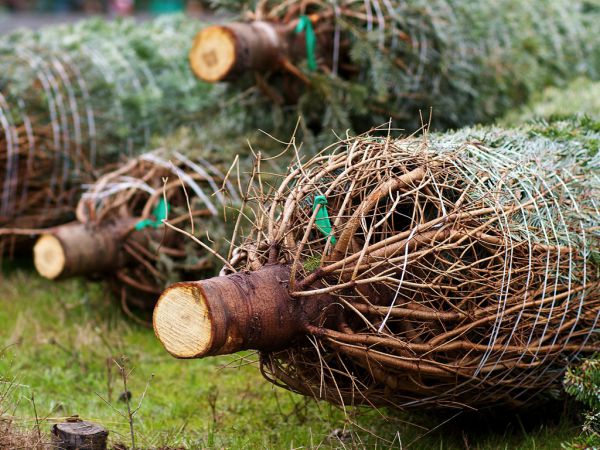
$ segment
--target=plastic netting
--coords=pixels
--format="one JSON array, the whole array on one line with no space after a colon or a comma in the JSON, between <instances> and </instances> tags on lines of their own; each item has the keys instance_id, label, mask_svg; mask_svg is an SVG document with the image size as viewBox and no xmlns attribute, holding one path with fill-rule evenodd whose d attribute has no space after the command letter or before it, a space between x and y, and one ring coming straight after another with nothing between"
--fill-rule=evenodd
<instances>
[{"instance_id":1,"label":"plastic netting","mask_svg":"<svg viewBox=\"0 0 600 450\"><path fill-rule=\"evenodd\" d=\"M309 338L293 342L287 350L261 354L261 368L268 380L300 393L344 405L478 407L500 404L525 405L534 397L553 395L569 362L600 349L597 334L600 312L600 184L597 123L585 118L575 122L541 123L515 130L488 128L467 129L453 133L396 139L368 135L341 141L310 160L294 165L275 191L265 192L259 184L249 191L257 216L254 227L236 253L233 264L249 271L274 263L291 265L290 296L300 298L330 295L330 307L318 321L303 325Z\"/></svg>"}]
</instances>

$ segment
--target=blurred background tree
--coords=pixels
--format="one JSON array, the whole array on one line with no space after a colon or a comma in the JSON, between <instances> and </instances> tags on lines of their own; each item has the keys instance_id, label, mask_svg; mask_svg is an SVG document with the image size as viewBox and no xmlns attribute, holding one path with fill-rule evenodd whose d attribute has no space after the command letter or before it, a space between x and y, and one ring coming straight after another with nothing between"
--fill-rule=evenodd
<instances>
[{"instance_id":1,"label":"blurred background tree","mask_svg":"<svg viewBox=\"0 0 600 450\"><path fill-rule=\"evenodd\" d=\"M208 2L196 0L0 0L0 11L11 12L61 13L71 13L75 12L93 14L109 13L125 15L143 12L148 12L152 14L159 14L186 11L193 13L206 10Z\"/></svg>"}]
</instances>

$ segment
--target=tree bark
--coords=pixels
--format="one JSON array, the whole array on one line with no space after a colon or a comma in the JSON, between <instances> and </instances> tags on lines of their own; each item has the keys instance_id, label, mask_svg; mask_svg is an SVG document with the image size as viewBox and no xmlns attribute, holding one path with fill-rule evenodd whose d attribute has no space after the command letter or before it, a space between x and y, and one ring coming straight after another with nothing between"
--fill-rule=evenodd
<instances>
[{"instance_id":1,"label":"tree bark","mask_svg":"<svg viewBox=\"0 0 600 450\"><path fill-rule=\"evenodd\" d=\"M113 222L96 225L88 225L77 222L57 227L50 233L45 234L40 237L34 247L34 264L40 275L50 279L66 278L72 276L113 271L123 266L126 262L126 257L122 249L122 245L125 239L132 231L135 224L139 219L128 218Z\"/></svg>"},{"instance_id":2,"label":"tree bark","mask_svg":"<svg viewBox=\"0 0 600 450\"><path fill-rule=\"evenodd\" d=\"M210 82L222 81L253 70L262 72L279 68L285 60L293 58L291 53L299 53L303 51L303 45L292 45L295 37L290 31L289 27L265 21L257 21L249 23L232 23L225 25L217 25L208 27L197 34L189 55L190 63L194 72L200 79Z\"/></svg>"},{"instance_id":3,"label":"tree bark","mask_svg":"<svg viewBox=\"0 0 600 450\"><path fill-rule=\"evenodd\" d=\"M106 450L107 444L108 431L99 425L90 422L80 421L74 421L57 424L52 427L52 443L60 450Z\"/></svg>"},{"instance_id":4,"label":"tree bark","mask_svg":"<svg viewBox=\"0 0 600 450\"><path fill-rule=\"evenodd\" d=\"M232 353L248 349L268 351L286 348L297 338L305 334L307 325L324 321L328 315L326 307L334 301L329 295L299 298L292 298L289 294L290 267L282 265L268 265L254 272L242 272L201 281L178 283L168 288L159 299L154 311L153 322L155 333L167 351L177 358L193 358Z\"/></svg>"}]
</instances>

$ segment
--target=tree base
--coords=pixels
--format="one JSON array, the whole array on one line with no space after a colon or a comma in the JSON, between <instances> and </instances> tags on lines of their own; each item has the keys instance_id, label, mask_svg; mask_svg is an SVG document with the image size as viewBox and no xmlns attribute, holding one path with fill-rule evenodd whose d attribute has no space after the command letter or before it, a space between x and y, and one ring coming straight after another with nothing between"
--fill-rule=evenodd
<instances>
[{"instance_id":1,"label":"tree base","mask_svg":"<svg viewBox=\"0 0 600 450\"><path fill-rule=\"evenodd\" d=\"M154 331L167 351L177 358L198 358L207 356L234 353L241 350L252 349L266 351L284 348L296 338L304 334L309 323L317 321L332 299L326 296L297 299L290 297L288 291L290 267L281 265L269 265L255 272L243 272L202 281L178 283L165 290L156 305L153 317Z\"/></svg>"},{"instance_id":2,"label":"tree base","mask_svg":"<svg viewBox=\"0 0 600 450\"><path fill-rule=\"evenodd\" d=\"M133 229L136 219L122 219L114 223L98 225L87 225L79 223L68 224L58 227L51 232L43 235L39 238L34 247L34 264L39 274L51 280L85 274L100 273L116 269L122 266L126 260L121 247L125 238Z\"/></svg>"},{"instance_id":3,"label":"tree base","mask_svg":"<svg viewBox=\"0 0 600 450\"><path fill-rule=\"evenodd\" d=\"M201 79L208 82L216 82L231 78L251 70L264 71L276 69L282 62L288 52L288 38L281 27L269 22L257 21L250 23L233 23L225 25L217 25L208 27L197 34L189 55L190 64L194 73Z\"/></svg>"}]
</instances>

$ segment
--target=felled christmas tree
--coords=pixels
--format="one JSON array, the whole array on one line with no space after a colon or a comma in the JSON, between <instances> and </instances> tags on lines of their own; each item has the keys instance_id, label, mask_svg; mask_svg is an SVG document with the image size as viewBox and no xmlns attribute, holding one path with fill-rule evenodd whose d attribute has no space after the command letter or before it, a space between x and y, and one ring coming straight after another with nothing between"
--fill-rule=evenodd
<instances>
[{"instance_id":1,"label":"felled christmas tree","mask_svg":"<svg viewBox=\"0 0 600 450\"><path fill-rule=\"evenodd\" d=\"M233 183L226 178L231 162L223 160L223 156L194 144L188 133L180 132L162 140L166 146L132 159L117 169L105 174L85 190L76 208L77 221L49 229L38 240L34 247L34 260L36 268L42 276L54 280L78 276L102 275L107 279L126 312L133 317L145 321L157 298L165 287L177 281L214 275L217 271L217 259L213 255L224 248L228 231L232 229L237 217L235 206L240 207L240 197ZM198 234L202 247L182 236L180 232ZM169 147L169 142L176 142L180 148ZM166 219L172 228L164 225Z\"/></svg>"},{"instance_id":2,"label":"felled christmas tree","mask_svg":"<svg viewBox=\"0 0 600 450\"><path fill-rule=\"evenodd\" d=\"M413 129L420 124L418 111L422 111L426 123L432 106L434 127L454 127L493 120L548 85L559 85L581 74L597 79L600 75L600 7L585 0L499 1L394 0L338 1L242 1L213 2L231 12L248 11L242 21L208 27L199 33L190 54L191 66L200 78L213 82L223 80L231 82L231 89L238 90L254 85L264 96L255 95L256 107L268 111L274 102L295 116L301 113L316 132L334 129L342 133L348 128L361 132L394 117L397 125ZM263 120L260 126L270 128Z\"/></svg>"},{"instance_id":3,"label":"felled christmas tree","mask_svg":"<svg viewBox=\"0 0 600 450\"><path fill-rule=\"evenodd\" d=\"M81 183L95 180L107 164L115 162L122 156L131 156L145 151L152 135L166 132L179 125L201 123L203 118L213 116L205 110L213 104L208 94L220 90L195 80L185 62L190 40L200 25L197 21L177 15L140 24L129 21L107 22L95 19L67 26L50 27L37 32L20 32L3 38L0 42L0 59L3 69L0 79L0 227L8 227L4 234L29 232L24 229L45 227L71 219Z\"/></svg>"},{"instance_id":4,"label":"felled christmas tree","mask_svg":"<svg viewBox=\"0 0 600 450\"><path fill-rule=\"evenodd\" d=\"M348 405L411 407L431 406L456 408L527 404L556 392L568 363L600 350L596 329L600 318L600 242L598 124L588 119L562 123L539 123L520 129L476 128L445 134L427 134L398 139L368 135L342 140L308 161L295 164L271 193L260 182L247 196L255 199L255 224L220 277L174 285L164 292L154 311L154 330L167 351L180 359L232 353L246 349L259 349L261 371L271 382L302 394Z\"/></svg>"}]
</instances>

